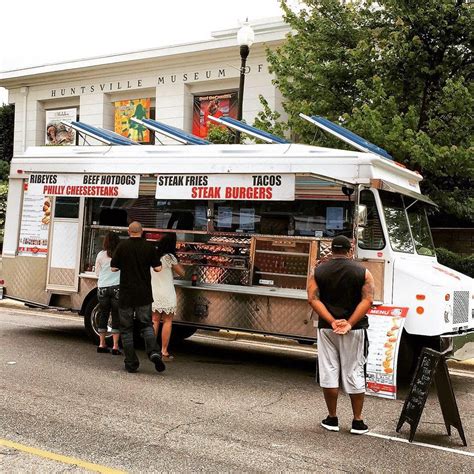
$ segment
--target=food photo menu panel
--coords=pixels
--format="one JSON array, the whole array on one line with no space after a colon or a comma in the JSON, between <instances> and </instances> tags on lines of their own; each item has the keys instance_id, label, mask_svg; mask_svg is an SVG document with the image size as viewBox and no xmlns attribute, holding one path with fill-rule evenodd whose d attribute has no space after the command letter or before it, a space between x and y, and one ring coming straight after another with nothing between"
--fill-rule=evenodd
<instances>
[{"instance_id":1,"label":"food photo menu panel","mask_svg":"<svg viewBox=\"0 0 474 474\"><path fill-rule=\"evenodd\" d=\"M367 330L369 341L369 352L366 371L366 384L367 394L385 398L396 399L397 393L396 379L397 375L397 361L399 348L404 322L409 308L386 306L379 306L371 309L368 313L369 321L369 329Z\"/></svg>"}]
</instances>

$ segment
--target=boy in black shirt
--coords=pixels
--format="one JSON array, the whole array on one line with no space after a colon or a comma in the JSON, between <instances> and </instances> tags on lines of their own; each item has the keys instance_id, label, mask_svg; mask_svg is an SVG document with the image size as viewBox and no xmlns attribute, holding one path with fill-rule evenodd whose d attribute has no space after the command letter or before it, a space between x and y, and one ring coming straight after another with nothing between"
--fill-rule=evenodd
<instances>
[{"instance_id":1,"label":"boy in black shirt","mask_svg":"<svg viewBox=\"0 0 474 474\"><path fill-rule=\"evenodd\" d=\"M125 368L129 373L137 372L139 365L139 360L134 349L133 332L133 326L134 314L139 324L141 335L145 341L146 351L150 360L154 363L157 371L161 372L165 370L165 366L161 359L161 355L156 344L151 317L151 304L153 300L152 294L150 266L157 272L161 270L161 265L154 246L142 238L142 225L138 222L132 222L128 229L129 239L119 244L112 258L111 265L111 271L120 271L119 312L120 316L120 328L125 358Z\"/></svg>"}]
</instances>

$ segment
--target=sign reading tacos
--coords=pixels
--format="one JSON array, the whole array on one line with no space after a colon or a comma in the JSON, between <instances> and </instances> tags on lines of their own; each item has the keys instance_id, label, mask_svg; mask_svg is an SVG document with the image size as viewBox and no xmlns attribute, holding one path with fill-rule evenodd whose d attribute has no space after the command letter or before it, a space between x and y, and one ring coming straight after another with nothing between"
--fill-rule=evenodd
<instances>
[{"instance_id":1,"label":"sign reading tacos","mask_svg":"<svg viewBox=\"0 0 474 474\"><path fill-rule=\"evenodd\" d=\"M291 201L295 199L295 176L291 174L220 174L198 175L184 174L174 175L159 175L157 178L156 199L203 200L268 200Z\"/></svg>"},{"instance_id":2,"label":"sign reading tacos","mask_svg":"<svg viewBox=\"0 0 474 474\"><path fill-rule=\"evenodd\" d=\"M139 175L109 174L110 175L96 174L63 174L41 173L33 173L29 175L27 190L27 194L32 195L63 196L78 197L99 197L138 198L139 188Z\"/></svg>"}]
</instances>

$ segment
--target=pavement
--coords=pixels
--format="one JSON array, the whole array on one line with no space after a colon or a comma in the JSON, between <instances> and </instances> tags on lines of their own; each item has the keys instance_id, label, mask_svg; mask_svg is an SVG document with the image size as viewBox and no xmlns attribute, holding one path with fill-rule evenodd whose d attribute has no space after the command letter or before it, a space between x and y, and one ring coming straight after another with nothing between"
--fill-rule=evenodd
<instances>
[{"instance_id":1,"label":"pavement","mask_svg":"<svg viewBox=\"0 0 474 474\"><path fill-rule=\"evenodd\" d=\"M254 333L248 333L229 330L210 331L206 330L199 330L199 334L211 337L221 338L232 341L254 341L252 342L286 346L302 352L310 352L317 355L317 348L314 346L301 344L297 341L291 339L265 335ZM452 359L448 360L448 368L463 371L474 371L474 358L463 360L458 360ZM25 303L8 298L0 300L0 307L22 309L28 309L32 307L25 305ZM54 314L61 313L76 316L82 320L82 316L68 310L48 308L40 310Z\"/></svg>"}]
</instances>

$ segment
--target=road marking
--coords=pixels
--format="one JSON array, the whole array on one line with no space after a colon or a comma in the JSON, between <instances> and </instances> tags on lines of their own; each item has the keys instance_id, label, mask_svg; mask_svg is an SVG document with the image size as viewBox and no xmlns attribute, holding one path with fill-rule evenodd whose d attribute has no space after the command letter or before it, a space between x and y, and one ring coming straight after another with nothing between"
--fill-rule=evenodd
<instances>
[{"instance_id":1,"label":"road marking","mask_svg":"<svg viewBox=\"0 0 474 474\"><path fill-rule=\"evenodd\" d=\"M75 458L58 454L51 452L28 446L0 438L0 445L6 447L48 459L60 462L60 463L72 465L86 469L93 472L97 472L107 474L122 474L126 472L97 464L91 463Z\"/></svg>"},{"instance_id":2,"label":"road marking","mask_svg":"<svg viewBox=\"0 0 474 474\"><path fill-rule=\"evenodd\" d=\"M400 438L381 434L370 431L363 436L368 436L385 439L398 442L405 443L412 445L434 449L462 455L470 457L474 457L474 452L467 451L463 451L456 449L435 445L424 443L414 441L410 443L408 439Z\"/></svg>"}]
</instances>

